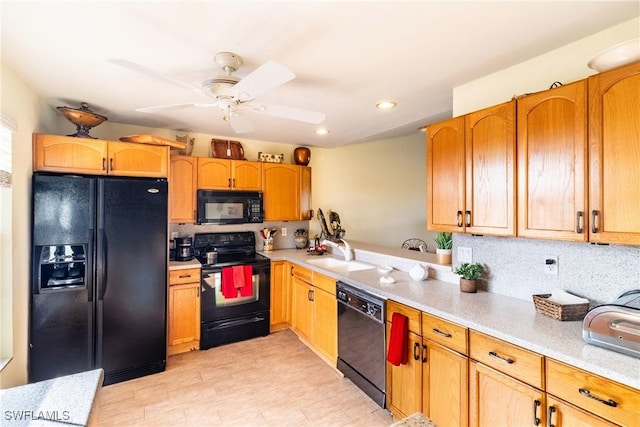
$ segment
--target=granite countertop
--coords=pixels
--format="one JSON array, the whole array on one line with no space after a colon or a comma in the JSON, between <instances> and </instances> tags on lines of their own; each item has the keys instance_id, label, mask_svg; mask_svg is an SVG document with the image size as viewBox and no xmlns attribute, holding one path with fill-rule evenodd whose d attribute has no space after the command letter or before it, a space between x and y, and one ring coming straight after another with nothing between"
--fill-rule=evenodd
<instances>
[{"instance_id":1,"label":"granite countertop","mask_svg":"<svg viewBox=\"0 0 640 427\"><path fill-rule=\"evenodd\" d=\"M419 282L413 281L393 254L388 257L381 253L377 259L360 253L356 250L355 260L380 265L391 265L398 268L387 274L396 281L391 284L380 284L381 275L376 268L344 273L337 273L309 264L309 260L318 257L309 255L303 250L285 249L262 253L273 260L284 260L293 262L386 299L390 299L500 339L510 342L538 353L640 390L640 363L639 359L586 343L582 337L582 321L560 321L536 312L533 302L488 292L460 293L458 284L430 278ZM441 273L442 266L436 267L427 263L431 275L433 266Z\"/></svg>"},{"instance_id":2,"label":"granite countertop","mask_svg":"<svg viewBox=\"0 0 640 427\"><path fill-rule=\"evenodd\" d=\"M65 425L74 425L85 426L90 422L95 399L103 381L103 369L97 369L76 374L7 389L0 390L0 407L2 419L2 426L42 426L49 427Z\"/></svg>"},{"instance_id":3,"label":"granite countertop","mask_svg":"<svg viewBox=\"0 0 640 427\"><path fill-rule=\"evenodd\" d=\"M191 259L193 260L187 261L169 261L168 268L168 270L176 270L196 268L201 268L201 263L195 258Z\"/></svg>"}]
</instances>

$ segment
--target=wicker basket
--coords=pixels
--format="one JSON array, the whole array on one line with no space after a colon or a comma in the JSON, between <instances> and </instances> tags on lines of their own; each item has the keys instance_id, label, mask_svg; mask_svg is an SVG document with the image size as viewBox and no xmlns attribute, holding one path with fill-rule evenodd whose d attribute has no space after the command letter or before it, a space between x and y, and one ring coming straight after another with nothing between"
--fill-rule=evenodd
<instances>
[{"instance_id":1,"label":"wicker basket","mask_svg":"<svg viewBox=\"0 0 640 427\"><path fill-rule=\"evenodd\" d=\"M582 320L589 310L589 303L571 304L562 305L547 299L552 295L550 294L541 294L537 295L533 295L533 299L536 310L538 312L558 320L567 321Z\"/></svg>"}]
</instances>

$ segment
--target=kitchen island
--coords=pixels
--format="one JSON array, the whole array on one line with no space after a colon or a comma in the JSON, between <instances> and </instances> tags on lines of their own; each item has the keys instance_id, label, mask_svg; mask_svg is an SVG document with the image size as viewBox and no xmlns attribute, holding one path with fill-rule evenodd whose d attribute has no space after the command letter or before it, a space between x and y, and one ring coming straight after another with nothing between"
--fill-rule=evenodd
<instances>
[{"instance_id":1,"label":"kitchen island","mask_svg":"<svg viewBox=\"0 0 640 427\"><path fill-rule=\"evenodd\" d=\"M636 389L640 391L640 363L638 359L588 344L582 338L582 321L559 321L536 312L533 302L482 291L470 294L460 292L456 276L451 273L451 268L417 260L429 254L414 254L407 250L407 258L401 258L402 252L391 248L387 253L376 253L355 248L355 260L372 264L375 268L339 273L316 266L310 261L319 257L308 255L304 250L288 249L271 251L262 253L273 261L287 261L295 263L383 298L395 301L522 347ZM424 281L413 281L407 271L416 261L429 268L430 279ZM385 284L380 282L381 273L376 269L377 265L390 265L395 269L386 275L394 279L395 283ZM324 257L334 257L327 253ZM436 276L439 280L430 278Z\"/></svg>"}]
</instances>

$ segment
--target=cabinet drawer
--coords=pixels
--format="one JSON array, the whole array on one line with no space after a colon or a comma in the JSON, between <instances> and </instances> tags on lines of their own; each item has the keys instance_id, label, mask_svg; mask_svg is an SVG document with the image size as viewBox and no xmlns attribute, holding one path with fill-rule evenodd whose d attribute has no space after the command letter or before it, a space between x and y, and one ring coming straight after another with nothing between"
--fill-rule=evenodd
<instances>
[{"instance_id":1,"label":"cabinet drawer","mask_svg":"<svg viewBox=\"0 0 640 427\"><path fill-rule=\"evenodd\" d=\"M292 276L308 283L313 283L313 271L311 270L296 264L292 264Z\"/></svg>"},{"instance_id":2,"label":"cabinet drawer","mask_svg":"<svg viewBox=\"0 0 640 427\"><path fill-rule=\"evenodd\" d=\"M408 327L409 331L416 334L421 336L421 312L418 310L396 302L389 300L387 302L387 314L386 318L388 322L391 322L392 316L394 312L402 314L408 318Z\"/></svg>"},{"instance_id":3,"label":"cabinet drawer","mask_svg":"<svg viewBox=\"0 0 640 427\"><path fill-rule=\"evenodd\" d=\"M172 285L188 283L199 282L200 280L200 268L195 268L191 269L169 270L169 284Z\"/></svg>"},{"instance_id":4,"label":"cabinet drawer","mask_svg":"<svg viewBox=\"0 0 640 427\"><path fill-rule=\"evenodd\" d=\"M471 358L515 378L540 389L544 389L544 356L498 339L480 333L473 330L469 332L469 350Z\"/></svg>"},{"instance_id":5,"label":"cabinet drawer","mask_svg":"<svg viewBox=\"0 0 640 427\"><path fill-rule=\"evenodd\" d=\"M429 339L457 352L468 355L468 329L456 324L426 313L422 313L422 332L423 338Z\"/></svg>"},{"instance_id":6,"label":"cabinet drawer","mask_svg":"<svg viewBox=\"0 0 640 427\"><path fill-rule=\"evenodd\" d=\"M640 391L606 379L596 375L548 358L546 370L547 392L588 411L620 425L638 425L638 408L640 408Z\"/></svg>"},{"instance_id":7,"label":"cabinet drawer","mask_svg":"<svg viewBox=\"0 0 640 427\"><path fill-rule=\"evenodd\" d=\"M336 280L330 277L317 273L313 273L313 285L318 288L323 290L335 296L336 292Z\"/></svg>"}]
</instances>

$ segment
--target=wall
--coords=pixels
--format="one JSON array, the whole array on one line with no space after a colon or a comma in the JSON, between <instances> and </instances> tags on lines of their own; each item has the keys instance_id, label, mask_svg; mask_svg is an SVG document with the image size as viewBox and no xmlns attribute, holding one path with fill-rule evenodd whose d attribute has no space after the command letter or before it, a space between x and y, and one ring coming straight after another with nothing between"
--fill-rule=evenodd
<instances>
[{"instance_id":1,"label":"wall","mask_svg":"<svg viewBox=\"0 0 640 427\"><path fill-rule=\"evenodd\" d=\"M531 301L531 295L550 292L556 289L563 289L588 298L594 303L610 302L628 289L640 289L640 248L628 246L607 246L516 238L480 237L458 234L454 234L454 264L456 264L455 248L461 246L472 247L474 260L483 264L488 268L488 280L483 285L491 291ZM638 37L640 33L640 17L614 27L520 64L458 87L454 88L454 115L459 115L510 100L513 95L545 90L555 81L569 83L596 73L586 66L587 62L599 52L618 43ZM559 276L550 276L543 273L544 259L548 255L559 256Z\"/></svg>"},{"instance_id":2,"label":"wall","mask_svg":"<svg viewBox=\"0 0 640 427\"><path fill-rule=\"evenodd\" d=\"M0 389L25 383L27 378L27 350L30 253L30 223L31 219L30 206L32 163L32 131L47 128L47 124L51 124L52 116L50 109L44 107L40 99L21 79L10 67L1 63L1 111L18 123L18 130L13 134L12 157L12 229L13 243L10 249L12 256L12 284L13 314L12 343L13 359L0 374Z\"/></svg>"}]
</instances>

